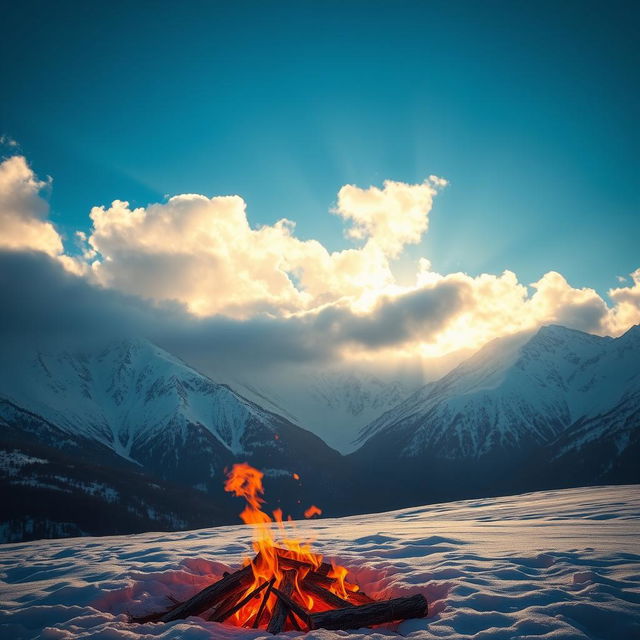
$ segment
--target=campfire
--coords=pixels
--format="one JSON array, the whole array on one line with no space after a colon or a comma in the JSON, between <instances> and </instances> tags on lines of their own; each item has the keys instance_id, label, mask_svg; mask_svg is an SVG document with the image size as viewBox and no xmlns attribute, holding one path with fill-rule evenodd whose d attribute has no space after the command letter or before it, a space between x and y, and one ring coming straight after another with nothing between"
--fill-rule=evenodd
<instances>
[{"instance_id":1,"label":"campfire","mask_svg":"<svg viewBox=\"0 0 640 640\"><path fill-rule=\"evenodd\" d=\"M254 556L245 560L243 567L232 573L225 573L222 578L183 602L175 602L170 609L142 617L132 618L132 622L168 622L196 615L208 620L246 628L263 629L273 634L291 630L304 631L321 628L337 630L353 629L427 615L427 601L422 594L387 600L375 600L362 591L357 584L347 580L350 571L336 563L323 561L323 556L312 551L310 542L291 537L292 522L283 522L282 510L275 510L272 517L262 510L263 498L262 473L247 464L235 464L228 474L225 489L246 500L246 506L240 516L244 522L254 527ZM304 514L308 517L321 513L320 509L312 505ZM277 545L273 534L275 528L281 535Z\"/></svg>"}]
</instances>

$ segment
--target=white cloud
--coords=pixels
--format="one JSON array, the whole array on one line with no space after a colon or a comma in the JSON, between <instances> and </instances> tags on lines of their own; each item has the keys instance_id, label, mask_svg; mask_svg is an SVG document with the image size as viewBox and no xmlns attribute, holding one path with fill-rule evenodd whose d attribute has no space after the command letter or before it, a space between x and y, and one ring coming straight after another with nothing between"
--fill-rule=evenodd
<instances>
[{"instance_id":1,"label":"white cloud","mask_svg":"<svg viewBox=\"0 0 640 640\"><path fill-rule=\"evenodd\" d=\"M640 323L640 268L630 274L633 283L631 286L612 289L609 290L608 294L615 304L613 310L608 314L607 321L607 332L616 335L625 331L629 326Z\"/></svg>"},{"instance_id":2,"label":"white cloud","mask_svg":"<svg viewBox=\"0 0 640 640\"><path fill-rule=\"evenodd\" d=\"M180 301L198 315L222 314L242 318L261 312L279 315L305 311L347 296L357 296L368 290L393 281L386 257L375 247L330 253L317 241L301 241L294 236L295 225L286 219L255 229L250 227L242 198L234 196L208 198L198 195L182 195L145 208L131 209L127 202L115 201L109 208L95 207L90 213L94 228L87 240L85 255L97 255L92 264L92 276L102 285L158 300L169 299Z\"/></svg>"},{"instance_id":3,"label":"white cloud","mask_svg":"<svg viewBox=\"0 0 640 640\"><path fill-rule=\"evenodd\" d=\"M348 224L347 235L362 245L330 253L320 242L296 238L294 223L285 219L257 228L250 227L244 200L238 196L208 197L187 193L147 207L131 208L127 202L115 200L110 207L95 207L90 211L91 232L75 234L82 255L76 259L64 253L62 239L48 219L48 204L39 194L49 183L38 180L22 157L16 156L0 163L0 247L41 251L61 262L67 270L100 286L161 303L177 301L198 320L219 316L236 323L269 318L269 329L284 345L289 335L297 353L319 353L314 343L331 344L327 352L371 357L438 356L455 350L476 348L494 338L554 322L594 333L617 335L640 320L640 269L632 274L633 285L610 290L611 306L592 288L573 288L561 274L550 271L529 287L519 281L515 273L469 275L464 273L438 274L426 258L419 259L413 286L399 286L390 265L407 244L418 243L427 229L436 191L448 183L435 175L418 185L386 181L382 188L347 185L339 191L336 211Z\"/></svg>"},{"instance_id":4,"label":"white cloud","mask_svg":"<svg viewBox=\"0 0 640 640\"><path fill-rule=\"evenodd\" d=\"M365 190L353 185L345 185L339 191L337 205L334 212L352 224L345 232L350 239L366 240L368 244L378 247L384 254L392 258L398 257L405 245L418 243L428 228L428 217L437 188L447 185L446 180L432 176L422 184L413 185L387 180L382 189L372 186Z\"/></svg>"},{"instance_id":5,"label":"white cloud","mask_svg":"<svg viewBox=\"0 0 640 640\"><path fill-rule=\"evenodd\" d=\"M38 180L23 156L13 156L0 163L0 230L0 247L17 250L32 250L41 251L51 255L57 255L63 252L62 240L52 224L46 220L48 213L48 204L40 195L42 190L50 183Z\"/></svg>"}]
</instances>

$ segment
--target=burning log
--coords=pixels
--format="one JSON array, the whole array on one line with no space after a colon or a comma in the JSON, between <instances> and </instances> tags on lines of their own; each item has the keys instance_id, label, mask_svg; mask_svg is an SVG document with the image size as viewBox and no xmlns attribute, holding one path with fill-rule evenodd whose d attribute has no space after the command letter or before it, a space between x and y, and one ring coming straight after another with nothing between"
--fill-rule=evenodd
<instances>
[{"instance_id":1,"label":"burning log","mask_svg":"<svg viewBox=\"0 0 640 640\"><path fill-rule=\"evenodd\" d=\"M259 625L272 591L275 581L275 577L270 579L268 588L264 595L261 603L255 618L252 626L255 630Z\"/></svg>"},{"instance_id":2,"label":"burning log","mask_svg":"<svg viewBox=\"0 0 640 640\"><path fill-rule=\"evenodd\" d=\"M292 611L290 611L288 618L295 630L299 631L303 630L301 626L298 621L297 617L294 615Z\"/></svg>"},{"instance_id":3,"label":"burning log","mask_svg":"<svg viewBox=\"0 0 640 640\"><path fill-rule=\"evenodd\" d=\"M223 599L231 596L250 585L253 579L253 572L252 565L250 564L237 571L222 578L217 582L202 590L186 601L172 608L160 617L158 621L165 622L169 622L179 619L183 619L192 615L198 615L217 604Z\"/></svg>"},{"instance_id":4,"label":"burning log","mask_svg":"<svg viewBox=\"0 0 640 640\"><path fill-rule=\"evenodd\" d=\"M294 614L308 626L310 626L311 621L309 612L291 598L290 596L276 588L273 589L280 600L284 602L290 610L290 619L294 617L291 614Z\"/></svg>"},{"instance_id":5,"label":"burning log","mask_svg":"<svg viewBox=\"0 0 640 640\"><path fill-rule=\"evenodd\" d=\"M345 630L361 628L402 619L426 617L428 610L428 604L423 595L419 594L409 597L399 598L362 605L310 614L312 629Z\"/></svg>"},{"instance_id":6,"label":"burning log","mask_svg":"<svg viewBox=\"0 0 640 640\"><path fill-rule=\"evenodd\" d=\"M172 609L167 609L167 610L159 612L150 613L143 616L133 616L129 613L129 622L137 624L145 624L149 622L159 622L161 617Z\"/></svg>"},{"instance_id":7,"label":"burning log","mask_svg":"<svg viewBox=\"0 0 640 640\"><path fill-rule=\"evenodd\" d=\"M273 582L269 581L264 583L250 592L241 600L231 607L227 607L218 614L215 613L209 620L217 622L222 622L238 611L252 599L257 597L262 590Z\"/></svg>"},{"instance_id":8,"label":"burning log","mask_svg":"<svg viewBox=\"0 0 640 640\"><path fill-rule=\"evenodd\" d=\"M274 634L280 633L283 629L287 618L290 612L290 609L283 599L279 597L270 621L267 627L267 632ZM285 596L291 596L295 585L296 571L292 569L284 571L284 577L281 584L282 590L271 589L275 592L281 591Z\"/></svg>"},{"instance_id":9,"label":"burning log","mask_svg":"<svg viewBox=\"0 0 640 640\"><path fill-rule=\"evenodd\" d=\"M224 488L246 499L247 505L241 516L244 522L255 527L254 549L258 552L252 562L232 573L224 572L222 578L180 604L174 600L168 609L136 618L130 617L131 622L169 622L195 615L220 623L225 622L246 628L265 629L273 635L291 629L308 631L314 629L346 630L427 615L427 602L422 595L377 602L359 590L358 585L345 581L349 571L345 567L322 561L322 555L312 552L306 542L286 538L287 549L276 546L270 527L274 520L261 509L263 492L260 472L245 463L234 466ZM283 531L285 526L280 509L273 511L275 521Z\"/></svg>"},{"instance_id":10,"label":"burning log","mask_svg":"<svg viewBox=\"0 0 640 640\"><path fill-rule=\"evenodd\" d=\"M295 569L309 569L312 573L316 574L320 577L326 577L332 570L332 566L325 562L321 562L317 568L309 562L300 561L287 555L287 550L283 549L277 548L275 550L278 556L279 562L284 566Z\"/></svg>"},{"instance_id":11,"label":"burning log","mask_svg":"<svg viewBox=\"0 0 640 640\"><path fill-rule=\"evenodd\" d=\"M312 581L305 579L302 583L303 588L307 591L316 596L328 605L334 608L342 608L355 606L353 604Z\"/></svg>"}]
</instances>

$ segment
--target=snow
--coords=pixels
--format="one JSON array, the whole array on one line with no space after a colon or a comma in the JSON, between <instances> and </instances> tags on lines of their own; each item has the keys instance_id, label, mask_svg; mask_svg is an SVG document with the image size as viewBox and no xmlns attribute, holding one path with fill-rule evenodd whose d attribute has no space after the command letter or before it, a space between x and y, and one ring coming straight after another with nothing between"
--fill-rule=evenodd
<instances>
[{"instance_id":1,"label":"snow","mask_svg":"<svg viewBox=\"0 0 640 640\"><path fill-rule=\"evenodd\" d=\"M252 403L239 396L226 386L212 381L162 349L143 339L114 341L102 349L71 353L64 350L50 353L40 352L9 368L0 368L0 395L19 407L27 408L69 434L96 440L127 460L132 460L131 453L134 446L151 438L185 427L189 423L204 426L223 446L236 455L244 454L241 439L252 419L267 424L271 421L268 414Z\"/></svg>"},{"instance_id":2,"label":"snow","mask_svg":"<svg viewBox=\"0 0 640 640\"><path fill-rule=\"evenodd\" d=\"M387 380L361 370L333 368L308 371L285 372L266 380L260 371L254 373L251 379L246 374L242 380L229 379L229 383L239 394L311 431L320 437L330 446L343 454L352 453L357 447L356 439L360 429L383 413L397 405L419 386L417 381L412 382L401 379Z\"/></svg>"},{"instance_id":3,"label":"snow","mask_svg":"<svg viewBox=\"0 0 640 640\"><path fill-rule=\"evenodd\" d=\"M316 549L351 568L352 578L373 596L388 597L424 592L430 604L429 618L349 633L320 630L306 634L307 640L334 640L339 638L385 640L403 635L415 639L511 640L515 638L566 640L629 640L640 636L640 491L638 485L561 490L498 498L470 500L346 518L297 523L299 534L314 537ZM271 637L264 631L242 630L196 618L167 624L130 625L125 613L139 614L167 607L169 595L185 599L217 578L229 567L237 567L248 551L252 531L244 526L173 533L151 533L134 536L58 540L4 545L0 547L0 634L1 638L56 640L248 640ZM289 632L283 638L301 637L299 632Z\"/></svg>"},{"instance_id":4,"label":"snow","mask_svg":"<svg viewBox=\"0 0 640 640\"><path fill-rule=\"evenodd\" d=\"M23 467L33 464L43 464L47 462L46 460L39 458L27 455L17 450L10 451L2 450L0 453L0 470L4 471L7 475L13 476L19 473Z\"/></svg>"},{"instance_id":5,"label":"snow","mask_svg":"<svg viewBox=\"0 0 640 640\"><path fill-rule=\"evenodd\" d=\"M489 453L491 448L522 442L547 443L579 420L585 420L605 414L626 401L629 411L636 410L640 399L640 327L634 327L617 339L597 336L559 326L541 327L535 334L528 332L494 340L442 378L421 388L404 401L363 428L358 439L361 445L384 431L398 433L397 444L403 456L417 456L430 447L437 449L440 456L449 458L476 457ZM489 438L478 426L485 426L494 437Z\"/></svg>"}]
</instances>

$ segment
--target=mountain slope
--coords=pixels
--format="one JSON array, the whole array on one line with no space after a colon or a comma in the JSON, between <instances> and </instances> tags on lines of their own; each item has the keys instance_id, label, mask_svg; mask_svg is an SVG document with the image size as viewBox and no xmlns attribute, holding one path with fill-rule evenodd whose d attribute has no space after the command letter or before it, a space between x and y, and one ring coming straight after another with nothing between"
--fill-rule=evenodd
<instances>
[{"instance_id":1,"label":"mountain slope","mask_svg":"<svg viewBox=\"0 0 640 640\"><path fill-rule=\"evenodd\" d=\"M4 372L0 378L0 442L8 441L4 454L11 455L10 443L18 442L20 453L30 456L29 439L69 456L89 457L112 469L139 470L163 486L181 485L192 491L207 492L226 522L233 520L232 502L223 491L224 469L235 462L247 461L265 472L267 489L274 506L281 505L296 517L313 502L321 504L327 511L343 512L340 482L329 482L341 474L340 455L311 433L241 397L226 386L214 382L154 345L143 340L116 342L96 351L41 353ZM186 509L178 519L187 522L194 514ZM87 465L85 482L90 482L91 467ZM132 483L131 492L138 491L138 483ZM293 479L293 473L303 476L301 480Z\"/></svg>"},{"instance_id":2,"label":"mountain slope","mask_svg":"<svg viewBox=\"0 0 640 640\"><path fill-rule=\"evenodd\" d=\"M229 384L244 396L309 429L321 437L328 444L342 453L349 453L357 447L356 439L359 430L382 413L403 401L418 386L407 381L393 379L387 380L364 371L344 369L329 369L318 371L304 371L269 382L262 378L254 381L229 380Z\"/></svg>"},{"instance_id":3,"label":"mountain slope","mask_svg":"<svg viewBox=\"0 0 640 640\"><path fill-rule=\"evenodd\" d=\"M395 482L376 489L392 500L399 484L408 498L429 495L436 499L453 498L472 490L492 493L548 486L553 479L560 484L598 481L640 481L639 473L628 468L629 448L637 442L640 389L640 327L634 327L618 339L604 338L556 326L548 326L531 335L521 335L494 341L441 379L424 387L361 431L362 446L351 458L360 470L383 458L401 470ZM575 461L585 458L588 444L602 459L580 465Z\"/></svg>"}]
</instances>

